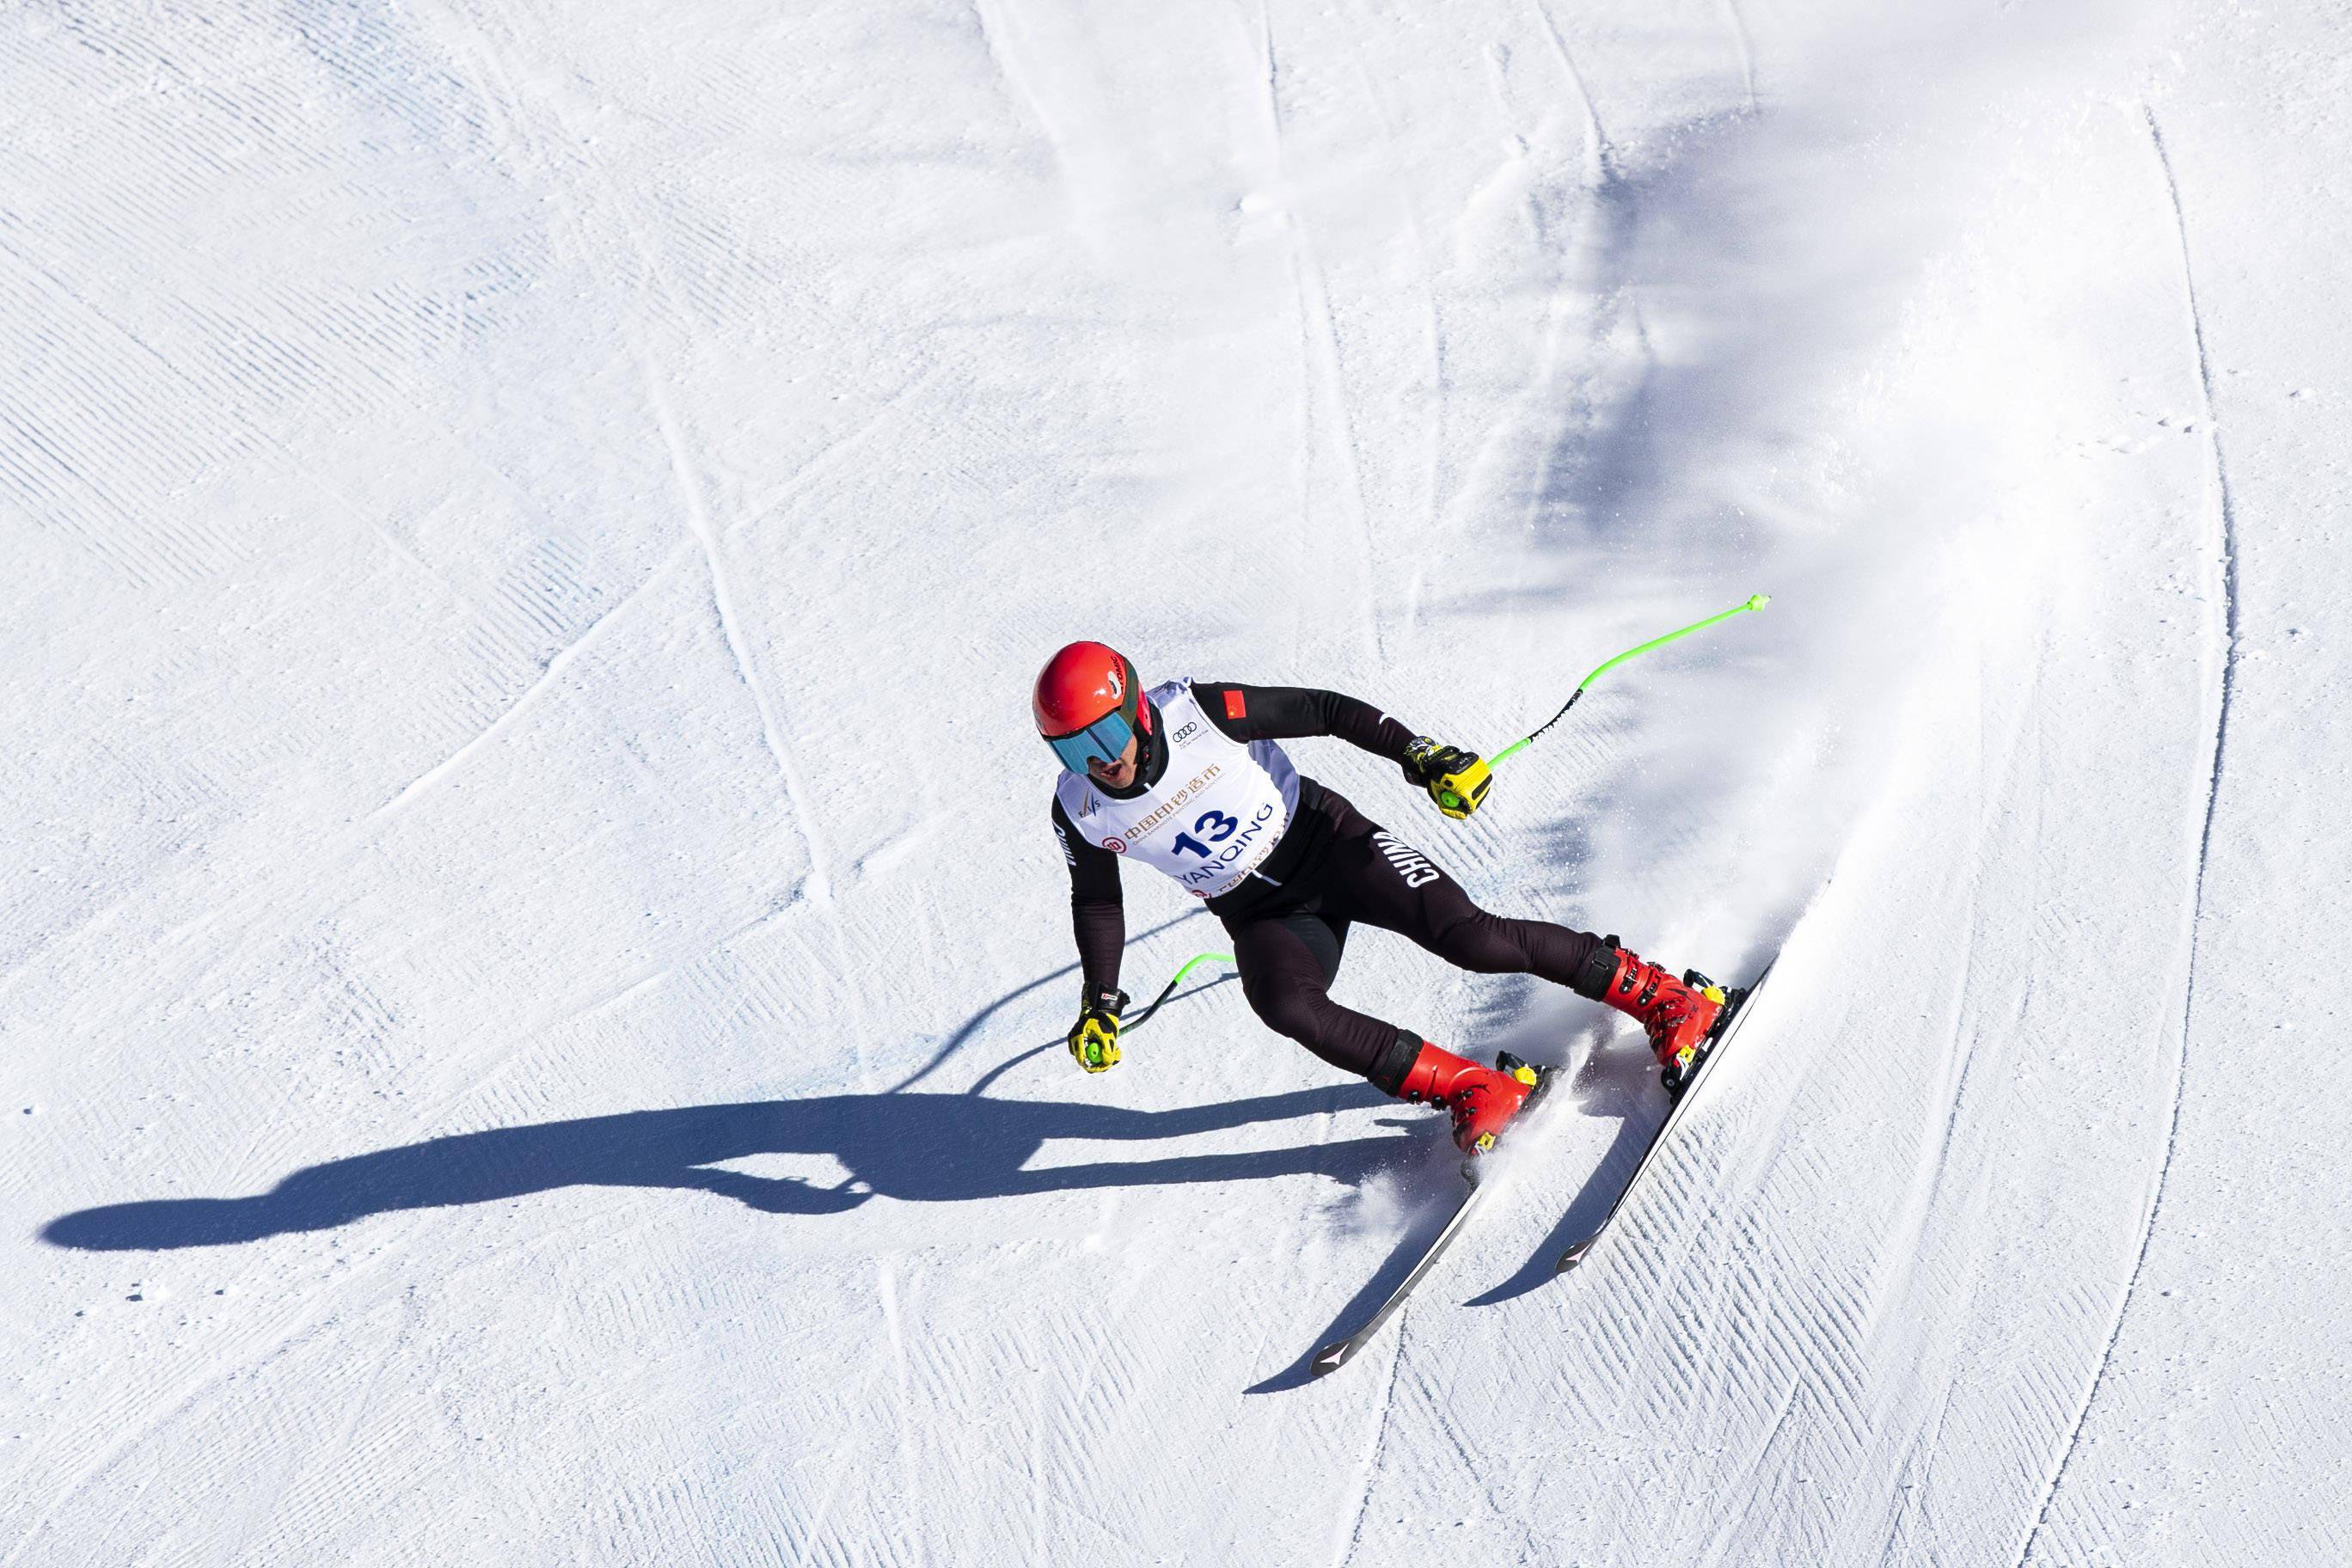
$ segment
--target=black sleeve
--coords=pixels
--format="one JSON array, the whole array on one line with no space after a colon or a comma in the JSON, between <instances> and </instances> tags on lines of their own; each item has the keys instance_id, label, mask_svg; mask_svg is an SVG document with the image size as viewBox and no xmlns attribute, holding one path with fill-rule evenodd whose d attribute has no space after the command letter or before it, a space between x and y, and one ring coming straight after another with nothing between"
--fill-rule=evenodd
<instances>
[{"instance_id":1,"label":"black sleeve","mask_svg":"<svg viewBox=\"0 0 2352 1568\"><path fill-rule=\"evenodd\" d=\"M1232 739L1243 742L1334 735L1388 761L1400 762L1416 732L1370 704L1334 691L1314 689L1194 682L1193 693L1213 724Z\"/></svg>"},{"instance_id":2,"label":"black sleeve","mask_svg":"<svg viewBox=\"0 0 2352 1568\"><path fill-rule=\"evenodd\" d=\"M1124 943L1124 917L1118 857L1084 839L1068 818L1057 795L1052 808L1052 822L1071 876L1073 927L1084 977L1084 995L1089 1001L1117 991Z\"/></svg>"}]
</instances>

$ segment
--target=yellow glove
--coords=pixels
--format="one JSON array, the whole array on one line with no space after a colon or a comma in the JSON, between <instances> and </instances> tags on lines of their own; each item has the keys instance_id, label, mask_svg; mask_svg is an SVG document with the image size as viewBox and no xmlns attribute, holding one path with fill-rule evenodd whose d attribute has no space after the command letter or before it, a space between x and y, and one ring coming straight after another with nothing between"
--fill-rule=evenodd
<instances>
[{"instance_id":1,"label":"yellow glove","mask_svg":"<svg viewBox=\"0 0 2352 1568\"><path fill-rule=\"evenodd\" d=\"M1118 1046L1119 1015L1130 999L1122 990L1103 994L1083 1004L1081 1016L1066 1038L1073 1058L1088 1073L1104 1072L1121 1059Z\"/></svg>"},{"instance_id":2,"label":"yellow glove","mask_svg":"<svg viewBox=\"0 0 2352 1568\"><path fill-rule=\"evenodd\" d=\"M1462 819L1472 814L1483 801L1493 782L1488 766L1477 754L1423 737L1416 739L1407 749L1402 765L1407 781L1424 786L1438 809L1450 818Z\"/></svg>"}]
</instances>

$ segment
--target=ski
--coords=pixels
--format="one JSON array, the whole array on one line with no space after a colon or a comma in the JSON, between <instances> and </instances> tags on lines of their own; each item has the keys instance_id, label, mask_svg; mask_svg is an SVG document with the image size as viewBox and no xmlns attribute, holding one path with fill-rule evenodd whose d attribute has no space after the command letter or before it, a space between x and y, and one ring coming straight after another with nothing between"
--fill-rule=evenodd
<instances>
[{"instance_id":1,"label":"ski","mask_svg":"<svg viewBox=\"0 0 2352 1568\"><path fill-rule=\"evenodd\" d=\"M1318 1351L1310 1364L1310 1375L1318 1379L1338 1370L1375 1337L1428 1274L1462 1229L1486 1189L1480 1179L1481 1158L1470 1158L1463 1163L1466 1185L1454 1210L1402 1280L1361 1326L1349 1335ZM1524 1127L1528 1116L1545 1095L1558 1069L1537 1067L1538 1079L1514 1123Z\"/></svg>"},{"instance_id":2,"label":"ski","mask_svg":"<svg viewBox=\"0 0 2352 1568\"><path fill-rule=\"evenodd\" d=\"M1703 1080L1728 1047L1747 1013L1748 1005L1770 973L1772 964L1769 963L1752 984L1727 993L1725 1011L1714 1032L1714 1039L1679 1098L1654 1132L1633 1171L1607 1210L1588 1234L1570 1246L1557 1260L1555 1275L1570 1271L1582 1262L1611 1225L1630 1194L1638 1185L1685 1111L1692 1105Z\"/></svg>"}]
</instances>

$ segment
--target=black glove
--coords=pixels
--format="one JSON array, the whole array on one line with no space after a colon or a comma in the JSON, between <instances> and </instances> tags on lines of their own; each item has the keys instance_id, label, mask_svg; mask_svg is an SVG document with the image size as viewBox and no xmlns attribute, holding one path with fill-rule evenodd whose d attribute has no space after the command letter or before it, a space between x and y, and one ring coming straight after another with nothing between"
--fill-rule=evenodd
<instances>
[{"instance_id":1,"label":"black glove","mask_svg":"<svg viewBox=\"0 0 2352 1568\"><path fill-rule=\"evenodd\" d=\"M1083 999L1081 1016L1066 1038L1073 1058L1090 1074L1103 1072L1121 1060L1118 1042L1120 1015L1130 1000L1124 991L1108 990Z\"/></svg>"},{"instance_id":2,"label":"black glove","mask_svg":"<svg viewBox=\"0 0 2352 1568\"><path fill-rule=\"evenodd\" d=\"M1486 763L1475 753L1420 736L1409 745L1400 764L1407 781L1425 788L1440 812L1454 819L1465 818L1478 807L1491 785L1492 778Z\"/></svg>"}]
</instances>

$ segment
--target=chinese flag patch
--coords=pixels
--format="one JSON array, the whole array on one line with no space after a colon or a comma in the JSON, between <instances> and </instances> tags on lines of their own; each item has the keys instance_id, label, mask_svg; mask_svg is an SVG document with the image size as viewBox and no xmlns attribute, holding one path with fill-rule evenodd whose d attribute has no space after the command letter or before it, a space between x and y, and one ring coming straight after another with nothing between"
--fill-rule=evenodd
<instances>
[{"instance_id":1,"label":"chinese flag patch","mask_svg":"<svg viewBox=\"0 0 2352 1568\"><path fill-rule=\"evenodd\" d=\"M1228 688L1223 694L1223 702L1226 718L1238 720L1245 717L1245 706L1244 695L1240 689Z\"/></svg>"}]
</instances>

